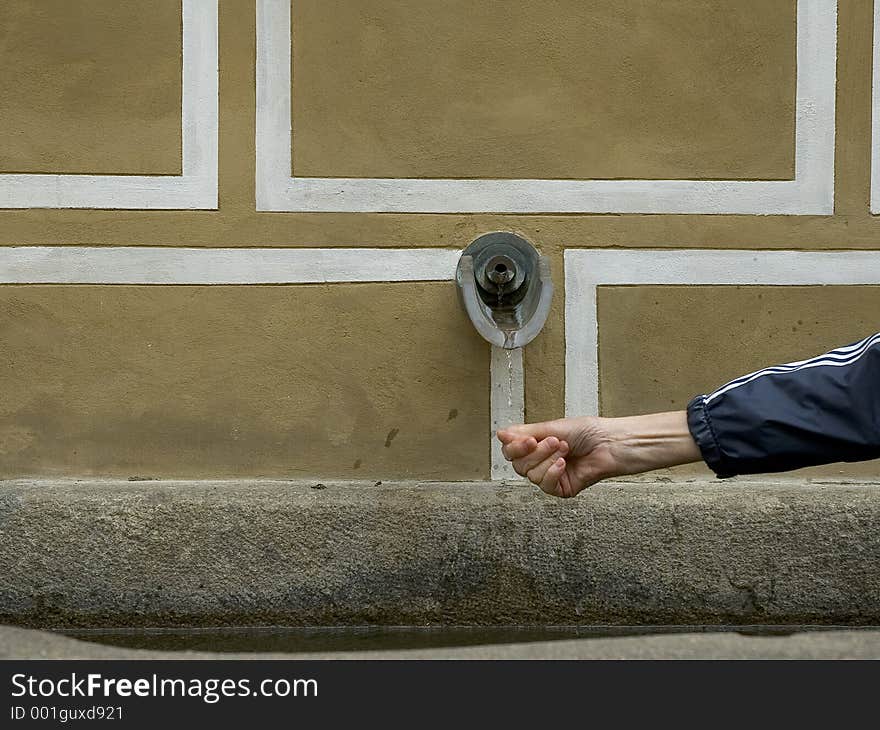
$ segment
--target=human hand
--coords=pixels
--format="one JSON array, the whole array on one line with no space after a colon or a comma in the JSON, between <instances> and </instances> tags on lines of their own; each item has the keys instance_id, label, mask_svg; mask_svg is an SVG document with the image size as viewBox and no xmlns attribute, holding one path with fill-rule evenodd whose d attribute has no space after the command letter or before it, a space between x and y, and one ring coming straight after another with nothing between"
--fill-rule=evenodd
<instances>
[{"instance_id":1,"label":"human hand","mask_svg":"<svg viewBox=\"0 0 880 730\"><path fill-rule=\"evenodd\" d=\"M549 494L560 497L573 497L585 489L606 478L643 472L701 460L701 455L688 429L686 412L680 411L621 418L583 417L511 426L497 432L505 458L513 464L515 471Z\"/></svg>"},{"instance_id":2,"label":"human hand","mask_svg":"<svg viewBox=\"0 0 880 730\"><path fill-rule=\"evenodd\" d=\"M497 435L502 444L502 453L512 464L517 473L527 478L544 492L559 497L572 497L593 484L617 472L614 458L609 447L610 437L602 431L597 418L578 418L553 421L535 424L523 424L499 430Z\"/></svg>"}]
</instances>

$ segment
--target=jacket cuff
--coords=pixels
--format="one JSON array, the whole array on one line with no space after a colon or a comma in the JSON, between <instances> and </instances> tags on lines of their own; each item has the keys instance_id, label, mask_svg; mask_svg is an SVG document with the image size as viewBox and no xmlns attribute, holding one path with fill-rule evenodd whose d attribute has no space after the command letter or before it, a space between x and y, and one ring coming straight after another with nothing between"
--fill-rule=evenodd
<instances>
[{"instance_id":1,"label":"jacket cuff","mask_svg":"<svg viewBox=\"0 0 880 730\"><path fill-rule=\"evenodd\" d=\"M693 398L687 406L687 421L689 430L700 450L702 457L705 462L718 478L727 478L735 476L734 472L727 466L710 419L704 395L700 395Z\"/></svg>"}]
</instances>

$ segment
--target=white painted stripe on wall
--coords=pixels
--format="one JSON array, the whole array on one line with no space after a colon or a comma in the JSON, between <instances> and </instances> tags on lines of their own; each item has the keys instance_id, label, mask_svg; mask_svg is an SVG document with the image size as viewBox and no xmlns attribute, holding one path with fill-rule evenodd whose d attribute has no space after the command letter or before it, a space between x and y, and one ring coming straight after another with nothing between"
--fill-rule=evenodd
<instances>
[{"instance_id":1,"label":"white painted stripe on wall","mask_svg":"<svg viewBox=\"0 0 880 730\"><path fill-rule=\"evenodd\" d=\"M491 346L491 426L490 430L491 448L491 479L497 480L521 479L512 466L504 457L501 451L501 445L495 435L497 429L524 422L524 369L522 348L511 350Z\"/></svg>"},{"instance_id":2,"label":"white painted stripe on wall","mask_svg":"<svg viewBox=\"0 0 880 730\"><path fill-rule=\"evenodd\" d=\"M283 193L291 176L292 163L291 78L290 0L258 0L256 7L256 70L255 193L257 210L285 210Z\"/></svg>"},{"instance_id":3,"label":"white painted stripe on wall","mask_svg":"<svg viewBox=\"0 0 880 730\"><path fill-rule=\"evenodd\" d=\"M603 285L850 285L880 284L880 254L872 251L844 251L822 252L735 250L570 249L565 252L566 414L570 416L597 414L599 403L597 287Z\"/></svg>"},{"instance_id":4,"label":"white painted stripe on wall","mask_svg":"<svg viewBox=\"0 0 880 730\"><path fill-rule=\"evenodd\" d=\"M880 214L880 2L875 0L873 10L873 50L872 73L872 138L870 212L874 214Z\"/></svg>"},{"instance_id":5,"label":"white painted stripe on wall","mask_svg":"<svg viewBox=\"0 0 880 730\"><path fill-rule=\"evenodd\" d=\"M795 154L795 179L780 181L632 180L501 180L309 178L291 177L291 123L290 0L257 0L257 52L256 195L258 211L286 211L471 213L480 212L519 213L533 212L747 214L833 214L837 1L833 0L797 0L797 81Z\"/></svg>"},{"instance_id":6,"label":"white painted stripe on wall","mask_svg":"<svg viewBox=\"0 0 880 730\"><path fill-rule=\"evenodd\" d=\"M182 104L182 176L200 196L207 207L216 209L218 205L219 106L219 34L218 0L182 0L183 23Z\"/></svg>"},{"instance_id":7,"label":"white painted stripe on wall","mask_svg":"<svg viewBox=\"0 0 880 730\"><path fill-rule=\"evenodd\" d=\"M447 249L277 248L92 247L0 247L0 284L164 284L169 285L286 284L405 281L444 281L453 279L460 251Z\"/></svg>"},{"instance_id":8,"label":"white painted stripe on wall","mask_svg":"<svg viewBox=\"0 0 880 730\"><path fill-rule=\"evenodd\" d=\"M116 209L216 209L218 205L218 0L182 0L182 32L182 176L149 175L31 174L0 174L0 208L93 208Z\"/></svg>"},{"instance_id":9,"label":"white painted stripe on wall","mask_svg":"<svg viewBox=\"0 0 880 730\"><path fill-rule=\"evenodd\" d=\"M0 247L0 284L50 284L231 285L431 281L453 281L461 251L456 249L415 248L407 249L325 248L189 248L167 247L25 247ZM491 357L490 432L491 446L490 476L494 479L518 478L501 455L493 432L500 426L522 422L524 409L524 382L522 350L512 351L509 369L506 351L493 347Z\"/></svg>"}]
</instances>

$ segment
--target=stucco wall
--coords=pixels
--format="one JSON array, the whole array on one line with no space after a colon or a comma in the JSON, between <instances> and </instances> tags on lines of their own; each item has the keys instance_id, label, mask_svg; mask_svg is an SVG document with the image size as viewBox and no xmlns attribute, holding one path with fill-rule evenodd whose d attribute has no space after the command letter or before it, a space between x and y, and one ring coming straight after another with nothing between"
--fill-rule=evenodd
<instances>
[{"instance_id":1,"label":"stucco wall","mask_svg":"<svg viewBox=\"0 0 880 730\"><path fill-rule=\"evenodd\" d=\"M794 172L795 3L750 0L728 3L681 0L672 3L556 0L535 3L461 0L442 2L311 0L292 2L292 75L293 173L302 176L413 178L653 178L786 179Z\"/></svg>"},{"instance_id":2,"label":"stucco wall","mask_svg":"<svg viewBox=\"0 0 880 730\"><path fill-rule=\"evenodd\" d=\"M0 5L4 73L0 77L0 97L4 110L0 133L0 158L3 172L70 173L181 174L181 5L178 0L120 3L113 0L41 0L37 2L10 2Z\"/></svg>"},{"instance_id":3,"label":"stucco wall","mask_svg":"<svg viewBox=\"0 0 880 730\"><path fill-rule=\"evenodd\" d=\"M356 3L267 0L220 3L215 26L212 0L117 3L103 0L6 4L0 10L0 58L8 71L0 84L0 246L295 248L461 248L486 230L513 230L527 237L551 258L557 290L550 321L525 353L525 415L530 421L560 416L565 412L566 348L564 253L574 249L827 250L878 249L880 225L870 210L873 11L870 0L840 2L833 32L834 0L622 2L408 2L384 0ZM489 475L490 347L478 338L459 309L452 281L400 282L219 286L36 285L30 269L0 264L0 332L6 376L0 389L0 474L7 475L404 477L479 479ZM598 288L599 399L606 414L683 407L688 397L755 366L811 355L878 330L876 288L687 286L626 286ZM710 214L625 212L615 197L598 213L572 212L571 193L529 204L542 180L646 180L645 202L671 181L789 181L795 176L813 181L782 206L772 192L745 212ZM297 178L371 178L380 192L367 207L350 196L354 183L340 182L333 212L319 212L281 196L283 210L266 211L256 189L276 184L257 170L260 149L278 141L259 137L257 119L268 115L293 128L287 173ZM467 200L447 199L444 213L398 212L399 180L469 180L477 187ZM264 45L274 17L290 16L290 108L256 90L278 59ZM482 190L494 180L522 181L503 213ZM719 200L695 187L669 209L700 210ZM796 163L798 134L813 129L818 151ZM86 202L63 194L72 174L85 175ZM814 82L822 103L798 106L799 85ZM190 175L198 183L195 195L174 192ZM877 475L876 463L842 470L849 474ZM196 113L195 142L180 122ZM203 83L217 67L218 93ZM218 148L212 149L212 121L219 127ZM586 194L581 210L599 210Z\"/></svg>"},{"instance_id":4,"label":"stucco wall","mask_svg":"<svg viewBox=\"0 0 880 730\"><path fill-rule=\"evenodd\" d=\"M36 473L154 478L176 473L194 477L342 475L360 479L402 474L420 478L480 479L488 462L488 345L469 329L451 287L440 283L327 285L323 286L111 286L0 286L0 327L6 343L0 354L6 387L0 408L0 477Z\"/></svg>"}]
</instances>

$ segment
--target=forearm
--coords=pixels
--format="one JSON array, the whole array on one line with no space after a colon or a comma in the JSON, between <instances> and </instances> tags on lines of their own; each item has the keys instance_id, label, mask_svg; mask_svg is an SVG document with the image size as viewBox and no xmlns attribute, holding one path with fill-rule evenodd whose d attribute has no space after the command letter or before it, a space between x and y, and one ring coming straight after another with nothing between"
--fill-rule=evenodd
<instances>
[{"instance_id":1,"label":"forearm","mask_svg":"<svg viewBox=\"0 0 880 730\"><path fill-rule=\"evenodd\" d=\"M701 453L689 430L686 410L625 417L599 419L609 438L608 447L619 469L619 474L635 474L700 461Z\"/></svg>"}]
</instances>

